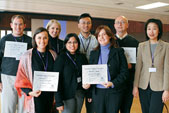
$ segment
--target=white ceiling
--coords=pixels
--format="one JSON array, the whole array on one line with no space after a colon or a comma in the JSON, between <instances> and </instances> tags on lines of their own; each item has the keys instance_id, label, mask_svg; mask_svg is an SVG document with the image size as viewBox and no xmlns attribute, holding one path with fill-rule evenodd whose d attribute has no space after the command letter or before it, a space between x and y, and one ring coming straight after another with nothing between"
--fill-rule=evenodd
<instances>
[{"instance_id":1,"label":"white ceiling","mask_svg":"<svg viewBox=\"0 0 169 113\"><path fill-rule=\"evenodd\" d=\"M0 0L0 11L14 11L25 12L40 13L55 14L72 15L77 16L81 14L82 13L86 12L90 13L93 17L106 18L112 19L118 17L116 16L122 15L126 16L129 20L141 21L145 21L149 18L157 18L161 19L164 23L169 24L169 6L162 7L153 9L147 10L136 9L135 7L142 5L143 5L156 2L162 2L169 3L169 0Z\"/></svg>"}]
</instances>

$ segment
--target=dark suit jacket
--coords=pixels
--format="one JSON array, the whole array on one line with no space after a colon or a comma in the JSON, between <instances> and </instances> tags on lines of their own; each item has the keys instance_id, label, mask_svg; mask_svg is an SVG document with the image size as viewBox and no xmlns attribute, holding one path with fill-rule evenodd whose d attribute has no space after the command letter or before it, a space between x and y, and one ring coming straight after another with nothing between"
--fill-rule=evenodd
<instances>
[{"instance_id":1,"label":"dark suit jacket","mask_svg":"<svg viewBox=\"0 0 169 113\"><path fill-rule=\"evenodd\" d=\"M126 58L124 54L124 50L121 48L117 48L111 47L109 54L108 61L108 63L107 63L111 78L110 82L111 81L114 85L114 88L112 88L112 91L122 91L125 87L126 81L129 76L128 71L128 67ZM98 64L99 57L100 53L100 49L92 51L89 59L89 63L92 64ZM92 88L95 88L95 84L94 87Z\"/></svg>"},{"instance_id":2,"label":"dark suit jacket","mask_svg":"<svg viewBox=\"0 0 169 113\"><path fill-rule=\"evenodd\" d=\"M84 54L78 53L75 55L76 59L75 63L76 61L77 66L75 66L73 62L71 60L67 55L66 52L61 52L60 54L55 61L54 66L54 70L55 72L59 72L59 88L57 93L55 93L56 106L58 107L63 105L63 100L65 100L69 99L74 98L75 94L77 90L78 89L82 89L82 82L78 83L77 84L77 79L78 77L82 77L82 65L84 65L88 63L86 56ZM69 55L71 56L70 53Z\"/></svg>"}]
</instances>

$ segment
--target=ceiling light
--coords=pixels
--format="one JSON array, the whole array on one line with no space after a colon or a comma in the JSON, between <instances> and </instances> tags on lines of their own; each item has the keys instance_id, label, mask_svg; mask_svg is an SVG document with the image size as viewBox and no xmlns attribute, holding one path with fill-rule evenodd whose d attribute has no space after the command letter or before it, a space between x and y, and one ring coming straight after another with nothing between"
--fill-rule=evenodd
<instances>
[{"instance_id":1,"label":"ceiling light","mask_svg":"<svg viewBox=\"0 0 169 113\"><path fill-rule=\"evenodd\" d=\"M136 8L143 9L150 9L154 8L161 7L169 5L169 4L160 2L156 2L154 3L145 5L136 7Z\"/></svg>"}]
</instances>

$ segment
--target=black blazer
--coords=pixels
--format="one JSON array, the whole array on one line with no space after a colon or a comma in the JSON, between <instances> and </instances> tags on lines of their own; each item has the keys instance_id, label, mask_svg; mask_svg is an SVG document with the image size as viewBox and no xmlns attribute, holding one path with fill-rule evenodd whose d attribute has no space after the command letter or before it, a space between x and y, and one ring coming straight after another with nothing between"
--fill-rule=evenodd
<instances>
[{"instance_id":1,"label":"black blazer","mask_svg":"<svg viewBox=\"0 0 169 113\"><path fill-rule=\"evenodd\" d=\"M58 38L59 37L53 38L50 36L49 37L49 41L51 45L52 50L54 50L58 55L60 53L64 46L64 41Z\"/></svg>"},{"instance_id":2,"label":"black blazer","mask_svg":"<svg viewBox=\"0 0 169 113\"><path fill-rule=\"evenodd\" d=\"M126 58L124 54L124 50L121 48L117 48L111 47L110 50L108 59L108 63L107 63L109 71L111 78L110 82L111 81L114 85L114 88L112 88L112 91L120 91L124 89L125 87L126 81L129 76L128 71L128 67ZM89 64L98 64L99 57L100 53L100 49L96 50L95 50L91 52L89 60ZM95 85L91 86L95 89Z\"/></svg>"},{"instance_id":3,"label":"black blazer","mask_svg":"<svg viewBox=\"0 0 169 113\"><path fill-rule=\"evenodd\" d=\"M87 59L85 55L80 53L76 53L75 57L77 66L75 66L71 60L67 55L66 52L61 52L60 54L55 61L54 66L54 70L55 72L59 72L59 87L58 92L55 93L56 106L58 107L63 105L63 100L65 100L70 99L74 97L77 89L82 89L82 82L78 83L77 80L78 77L81 77L82 79L82 65L84 65L88 63ZM69 55L71 56L70 53Z\"/></svg>"}]
</instances>

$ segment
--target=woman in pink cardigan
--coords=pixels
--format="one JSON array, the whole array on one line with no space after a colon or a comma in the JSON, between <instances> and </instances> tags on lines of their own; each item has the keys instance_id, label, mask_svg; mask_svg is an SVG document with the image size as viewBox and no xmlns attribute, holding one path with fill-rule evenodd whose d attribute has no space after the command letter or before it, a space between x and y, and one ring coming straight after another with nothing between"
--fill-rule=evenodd
<instances>
[{"instance_id":1,"label":"woman in pink cardigan","mask_svg":"<svg viewBox=\"0 0 169 113\"><path fill-rule=\"evenodd\" d=\"M38 90L39 91L33 91L32 89L33 87L32 82L33 84L34 71L52 71L53 67L53 64L56 57L56 53L53 51L49 49L49 43L48 31L44 28L41 27L36 30L32 40L33 49L28 50L25 54L21 57L19 65L16 79L15 86L17 90L19 96L21 96L21 93L24 93L25 99L25 101L24 106L26 111L30 113L51 113L51 111L53 103L54 93L52 92L46 92Z\"/></svg>"}]
</instances>

